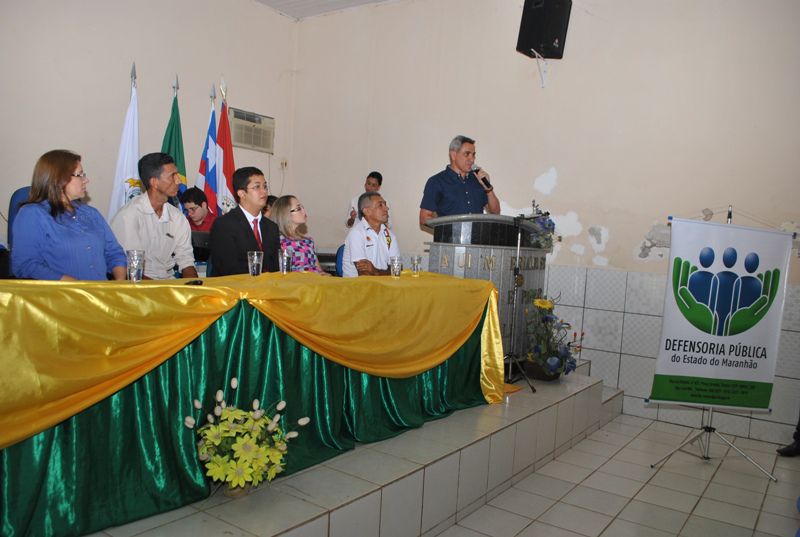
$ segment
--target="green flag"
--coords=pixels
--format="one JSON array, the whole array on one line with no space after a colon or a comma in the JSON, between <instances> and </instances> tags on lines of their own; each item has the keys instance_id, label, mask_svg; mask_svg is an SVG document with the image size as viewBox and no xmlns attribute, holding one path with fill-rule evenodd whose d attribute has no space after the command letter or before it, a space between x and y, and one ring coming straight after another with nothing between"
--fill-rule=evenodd
<instances>
[{"instance_id":1,"label":"green flag","mask_svg":"<svg viewBox=\"0 0 800 537\"><path fill-rule=\"evenodd\" d=\"M177 93L176 93L173 100L171 113L162 144L161 151L170 155L175 161L181 181L179 192L184 192L187 188L186 170L183 145L181 124L178 104Z\"/></svg>"}]
</instances>

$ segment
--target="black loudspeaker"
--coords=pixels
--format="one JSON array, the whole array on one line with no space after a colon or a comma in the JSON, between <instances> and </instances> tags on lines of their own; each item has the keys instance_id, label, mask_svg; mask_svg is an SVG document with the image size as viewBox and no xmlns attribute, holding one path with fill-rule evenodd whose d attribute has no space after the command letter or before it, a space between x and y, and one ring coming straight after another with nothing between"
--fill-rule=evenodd
<instances>
[{"instance_id":1,"label":"black loudspeaker","mask_svg":"<svg viewBox=\"0 0 800 537\"><path fill-rule=\"evenodd\" d=\"M572 0L525 0L516 50L521 53L531 57L536 57L534 50L543 57L559 59L563 57L567 31L572 4Z\"/></svg>"}]
</instances>

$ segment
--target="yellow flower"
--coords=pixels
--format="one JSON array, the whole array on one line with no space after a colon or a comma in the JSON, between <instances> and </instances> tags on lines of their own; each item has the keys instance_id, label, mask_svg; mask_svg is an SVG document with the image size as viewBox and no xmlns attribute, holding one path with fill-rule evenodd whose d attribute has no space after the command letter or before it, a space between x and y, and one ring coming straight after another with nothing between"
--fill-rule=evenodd
<instances>
[{"instance_id":1,"label":"yellow flower","mask_svg":"<svg viewBox=\"0 0 800 537\"><path fill-rule=\"evenodd\" d=\"M257 453L258 447L253 439L250 435L245 435L237 438L232 448L236 457L242 461L251 461Z\"/></svg>"},{"instance_id":2,"label":"yellow flower","mask_svg":"<svg viewBox=\"0 0 800 537\"><path fill-rule=\"evenodd\" d=\"M551 301L546 299L538 298L533 301L535 307L547 310L552 310L555 304Z\"/></svg>"},{"instance_id":3,"label":"yellow flower","mask_svg":"<svg viewBox=\"0 0 800 537\"><path fill-rule=\"evenodd\" d=\"M230 482L232 487L242 487L248 482L252 481L252 469L246 461L234 460L229 465L227 469L226 481Z\"/></svg>"},{"instance_id":4,"label":"yellow flower","mask_svg":"<svg viewBox=\"0 0 800 537\"><path fill-rule=\"evenodd\" d=\"M210 461L206 463L206 467L207 471L206 475L210 477L215 481L224 481L229 470L230 461L225 457L215 455Z\"/></svg>"},{"instance_id":5,"label":"yellow flower","mask_svg":"<svg viewBox=\"0 0 800 537\"><path fill-rule=\"evenodd\" d=\"M220 418L229 422L232 422L236 420L243 419L247 417L247 412L243 410L231 407L227 407L222 410Z\"/></svg>"},{"instance_id":6,"label":"yellow flower","mask_svg":"<svg viewBox=\"0 0 800 537\"><path fill-rule=\"evenodd\" d=\"M211 443L216 446L218 446L222 440L224 436L226 436L225 432L221 426L210 425L208 428L203 431L202 436L205 441Z\"/></svg>"}]
</instances>

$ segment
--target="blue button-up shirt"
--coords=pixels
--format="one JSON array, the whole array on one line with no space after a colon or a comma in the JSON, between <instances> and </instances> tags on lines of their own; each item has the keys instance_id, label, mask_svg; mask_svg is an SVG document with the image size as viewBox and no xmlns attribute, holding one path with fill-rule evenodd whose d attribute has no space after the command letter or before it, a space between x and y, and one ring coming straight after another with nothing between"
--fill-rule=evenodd
<instances>
[{"instance_id":1,"label":"blue button-up shirt","mask_svg":"<svg viewBox=\"0 0 800 537\"><path fill-rule=\"evenodd\" d=\"M104 280L113 267L126 265L125 254L102 215L94 208L79 202L73 202L74 212L51 216L49 202L45 200L39 203L25 205L20 208L13 225L12 271L16 277L46 280L58 280L65 274L80 280Z\"/></svg>"},{"instance_id":2,"label":"blue button-up shirt","mask_svg":"<svg viewBox=\"0 0 800 537\"><path fill-rule=\"evenodd\" d=\"M439 216L445 216L463 214L478 214L483 213L484 208L488 203L488 197L486 192L472 172L470 172L464 181L449 165L445 170L429 178L426 184L420 208L435 212Z\"/></svg>"}]
</instances>

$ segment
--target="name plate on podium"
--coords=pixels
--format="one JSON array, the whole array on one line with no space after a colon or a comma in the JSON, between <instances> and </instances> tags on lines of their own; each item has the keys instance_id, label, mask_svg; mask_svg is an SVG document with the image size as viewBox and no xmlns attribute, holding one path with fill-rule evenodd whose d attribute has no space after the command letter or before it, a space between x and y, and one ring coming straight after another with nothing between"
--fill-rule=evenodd
<instances>
[{"instance_id":1,"label":"name plate on podium","mask_svg":"<svg viewBox=\"0 0 800 537\"><path fill-rule=\"evenodd\" d=\"M471 214L435 218L426 222L434 230L434 241L430 242L429 271L464 278L482 279L492 281L498 290L498 306L502 329L504 350L507 354L513 350L519 357L527 354L527 341L524 308L532 303L533 299L543 294L545 282L546 254L552 251L548 244L545 249L538 226L529 220L502 215L482 214ZM514 292L514 268L516 264L518 238L520 243L519 256L519 271L522 281L518 289L515 340L517 345L511 346L511 329Z\"/></svg>"}]
</instances>

